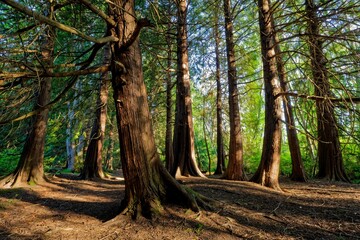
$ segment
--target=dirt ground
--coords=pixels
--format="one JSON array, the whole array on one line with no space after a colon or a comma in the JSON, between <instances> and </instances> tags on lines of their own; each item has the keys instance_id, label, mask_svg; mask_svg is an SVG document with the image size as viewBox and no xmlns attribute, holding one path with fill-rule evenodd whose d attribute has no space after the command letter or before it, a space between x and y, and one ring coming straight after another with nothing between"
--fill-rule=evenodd
<instances>
[{"instance_id":1,"label":"dirt ground","mask_svg":"<svg viewBox=\"0 0 360 240\"><path fill-rule=\"evenodd\" d=\"M119 206L124 194L124 182L120 180L85 181L73 180L67 176L54 176L49 178L49 182L41 185L17 189L6 189L0 190L0 239L67 239L91 240L100 239L104 240L117 239L167 239L171 240L182 239L360 239L360 185L311 181L307 183L297 183L281 178L282 193L270 190L253 183L229 181L212 178L205 179L197 178L181 178L183 182L198 192L219 201L220 205L213 211L202 211L198 213L172 205L166 205L162 214L151 221L141 218L134 221L125 216L119 214Z\"/></svg>"}]
</instances>

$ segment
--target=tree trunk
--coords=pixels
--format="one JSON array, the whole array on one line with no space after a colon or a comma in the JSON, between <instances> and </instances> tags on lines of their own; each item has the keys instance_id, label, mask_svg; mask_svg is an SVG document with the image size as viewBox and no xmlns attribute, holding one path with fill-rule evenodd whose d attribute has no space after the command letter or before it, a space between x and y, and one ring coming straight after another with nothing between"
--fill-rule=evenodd
<instances>
[{"instance_id":1,"label":"tree trunk","mask_svg":"<svg viewBox=\"0 0 360 240\"><path fill-rule=\"evenodd\" d=\"M215 24L214 28L215 42L215 51L216 73L216 84L217 88L216 103L216 107L217 129L217 166L214 174L218 174L219 175L223 174L224 167L225 163L225 159L223 140L222 117L222 92L220 74L220 51L219 49L220 41L219 26L218 21L219 23L218 14L218 9L215 9Z\"/></svg>"},{"instance_id":2,"label":"tree trunk","mask_svg":"<svg viewBox=\"0 0 360 240\"><path fill-rule=\"evenodd\" d=\"M110 125L108 136L109 142L106 156L105 165L105 169L110 170L114 170L113 161L113 154L115 142L114 141L114 128L115 118L113 118L114 120Z\"/></svg>"},{"instance_id":3,"label":"tree trunk","mask_svg":"<svg viewBox=\"0 0 360 240\"><path fill-rule=\"evenodd\" d=\"M327 61L323 52L322 41L323 41L320 36L320 25L317 13L317 7L313 0L305 0L306 13L308 22L309 46L311 61L311 66L315 91L315 95L318 96L324 97L324 101L316 101L317 122L318 138L318 153L319 171L316 177L333 180L349 182L350 181L344 170L337 125L334 112L334 107L330 100L326 98L331 96L331 89L326 66Z\"/></svg>"},{"instance_id":4,"label":"tree trunk","mask_svg":"<svg viewBox=\"0 0 360 240\"><path fill-rule=\"evenodd\" d=\"M169 172L174 166L173 143L173 139L172 134L173 130L172 117L172 92L171 94L172 88L172 81L171 71L170 71L172 67L172 44L170 32L172 23L169 20L168 27L166 37L166 41L168 49L167 61L166 84L166 136L165 145L166 159L165 157L166 164L166 168ZM170 16L170 9L171 5L169 5L168 13Z\"/></svg>"},{"instance_id":5,"label":"tree trunk","mask_svg":"<svg viewBox=\"0 0 360 240\"><path fill-rule=\"evenodd\" d=\"M243 149L241 127L240 119L239 100L237 84L237 78L236 63L233 34L233 26L231 8L231 4L230 0L224 0L225 28L228 71L229 99L230 134L229 162L226 170L224 174L224 178L231 180L246 180L246 176L244 172L243 159Z\"/></svg>"},{"instance_id":6,"label":"tree trunk","mask_svg":"<svg viewBox=\"0 0 360 240\"><path fill-rule=\"evenodd\" d=\"M291 156L292 164L292 172L290 178L295 181L306 182L306 177L301 155L301 153L296 129L294 116L290 96L284 95L282 102L283 102L283 106L285 118L286 128L289 148ZM280 84L281 88L283 92L287 92L288 88L286 80L286 73L284 64L282 58L281 54L281 50L277 36L275 31L274 34L276 44L275 49L277 68ZM275 30L274 18L272 18L273 25Z\"/></svg>"},{"instance_id":7,"label":"tree trunk","mask_svg":"<svg viewBox=\"0 0 360 240\"><path fill-rule=\"evenodd\" d=\"M49 109L47 108L38 112L32 119L32 128L25 142L21 156L17 166L13 173L1 180L0 186L9 187L18 187L29 184L38 184L44 180L44 172L43 168L45 141ZM53 57L55 38L55 28L47 26L44 34L40 36L41 44L40 48L42 64L50 74L52 71ZM35 110L48 104L50 100L51 82L52 78L49 77L45 78L41 78L35 79L34 88L40 88L35 91L35 96L36 102L33 110ZM49 6L49 18L53 18L53 6Z\"/></svg>"},{"instance_id":8,"label":"tree trunk","mask_svg":"<svg viewBox=\"0 0 360 240\"><path fill-rule=\"evenodd\" d=\"M280 167L281 143L281 98L274 98L280 92L280 88L277 73L275 50L275 44L274 27L271 20L272 16L271 5L269 0L258 0L259 14L260 36L262 53L264 82L265 90L265 124L263 144L261 160L260 165L251 180L264 186L272 188L281 191L278 180Z\"/></svg>"},{"instance_id":9,"label":"tree trunk","mask_svg":"<svg viewBox=\"0 0 360 240\"><path fill-rule=\"evenodd\" d=\"M180 204L187 206L196 211L200 210L197 203L203 202L198 195L188 192L172 177L161 163L156 147L152 129L145 85L143 79L141 56L139 41L136 35L139 31L135 30L141 28L140 21L135 20L134 0L114 0L112 4L109 4L110 14L118 24L111 30L112 34L118 37L121 41L111 44L112 59L111 63L112 79L112 84L114 91L114 100L116 109L117 123L120 145L120 150L123 172L125 180L125 197L122 203L123 213L129 214L134 218L141 214L146 217L150 217L161 210L161 202L166 200L171 201L175 201Z\"/></svg>"},{"instance_id":10,"label":"tree trunk","mask_svg":"<svg viewBox=\"0 0 360 240\"><path fill-rule=\"evenodd\" d=\"M69 102L67 103L68 109L68 113L66 135L67 135L66 140L67 157L66 168L67 169L71 171L75 170L74 169L75 163L75 145L73 141L73 129L74 112L71 108L71 103Z\"/></svg>"},{"instance_id":11,"label":"tree trunk","mask_svg":"<svg viewBox=\"0 0 360 240\"><path fill-rule=\"evenodd\" d=\"M188 55L187 30L186 24L187 8L186 0L179 0L177 3L177 35L177 86L176 107L176 111L174 131L174 140L173 144L174 152L174 165L171 171L171 175L174 176L178 173L184 176L199 176L204 177L197 165L195 153L194 138L194 133L192 115L192 103L190 89L190 81Z\"/></svg>"},{"instance_id":12,"label":"tree trunk","mask_svg":"<svg viewBox=\"0 0 360 240\"><path fill-rule=\"evenodd\" d=\"M106 123L107 111L108 87L108 80L109 76L108 72L102 73L101 80L99 86L99 96L97 102L96 116L95 118L90 137L90 142L87 148L86 155L83 168L80 177L81 179L104 178L105 176L102 169L102 151L104 139ZM107 44L104 49L104 65L109 64L110 60L110 49Z\"/></svg>"}]
</instances>

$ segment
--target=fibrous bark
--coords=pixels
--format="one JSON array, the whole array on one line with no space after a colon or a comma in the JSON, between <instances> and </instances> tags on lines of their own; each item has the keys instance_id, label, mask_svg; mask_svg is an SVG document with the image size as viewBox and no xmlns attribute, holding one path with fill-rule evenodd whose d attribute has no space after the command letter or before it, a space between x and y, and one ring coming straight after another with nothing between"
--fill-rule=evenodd
<instances>
[{"instance_id":1,"label":"fibrous bark","mask_svg":"<svg viewBox=\"0 0 360 240\"><path fill-rule=\"evenodd\" d=\"M322 42L323 42L320 36L320 23L317 14L317 7L313 0L305 0L306 15L308 23L309 47L311 62L311 67L315 92L316 96L324 97L323 101L316 101L317 122L318 140L318 153L319 171L317 175L320 178L331 180L344 181L349 182L349 179L346 174L343 166L343 162L339 139L338 128L334 112L334 104L326 98L331 96L331 88L328 75L328 71L326 67L327 60L323 52Z\"/></svg>"},{"instance_id":2,"label":"fibrous bark","mask_svg":"<svg viewBox=\"0 0 360 240\"><path fill-rule=\"evenodd\" d=\"M228 69L229 100L229 108L230 128L229 161L228 165L224 174L224 178L231 180L246 180L246 176L244 172L243 159L243 149L241 127L240 117L239 102L238 90L237 85L237 72L236 67L235 48L233 33L233 23L231 9L231 0L224 0L225 28L226 42L226 46Z\"/></svg>"},{"instance_id":3,"label":"fibrous bark","mask_svg":"<svg viewBox=\"0 0 360 240\"><path fill-rule=\"evenodd\" d=\"M187 31L186 23L187 9L187 4L186 0L179 0L177 3L177 49L177 84L176 107L176 111L174 131L174 140L173 144L174 152L174 164L170 172L173 177L178 173L184 176L199 176L204 177L197 165L195 152L194 139L194 132L192 114L192 103L190 89L190 80L189 69L188 54Z\"/></svg>"},{"instance_id":4,"label":"fibrous bark","mask_svg":"<svg viewBox=\"0 0 360 240\"><path fill-rule=\"evenodd\" d=\"M101 80L99 84L99 97L98 95L96 114L90 137L90 142L87 148L86 155L83 168L80 177L81 179L104 178L105 176L102 169L102 152L105 132L107 113L108 86L108 79L109 75L108 72L101 74ZM110 61L110 48L107 44L104 49L104 64L108 64Z\"/></svg>"},{"instance_id":5,"label":"fibrous bark","mask_svg":"<svg viewBox=\"0 0 360 240\"><path fill-rule=\"evenodd\" d=\"M281 98L275 96L280 92L280 88L277 71L275 52L275 39L273 22L271 21L272 17L271 5L269 0L258 0L259 14L260 36L261 43L263 66L263 72L265 91L265 124L263 144L261 160L259 167L250 181L258 183L264 186L272 188L281 191L278 180L280 168L281 140Z\"/></svg>"},{"instance_id":6,"label":"fibrous bark","mask_svg":"<svg viewBox=\"0 0 360 240\"><path fill-rule=\"evenodd\" d=\"M141 55L138 38L130 45L125 50L122 46L131 36L137 23L135 17L134 4L134 0L115 0L109 5L111 15L118 24L116 27L111 29L112 33L122 40L118 43L111 44L112 60L112 84L114 91L114 100L116 108L117 124L119 136L121 160L125 182L125 197L122 202L122 207L123 213L129 214L134 218L141 214L146 217L150 217L155 213L161 210L161 203L165 201L173 201L185 206L189 207L195 211L199 210L199 203L204 203L203 199L199 195L187 190L182 186L172 177L161 163L156 147L152 129L145 85L143 79Z\"/></svg>"}]
</instances>

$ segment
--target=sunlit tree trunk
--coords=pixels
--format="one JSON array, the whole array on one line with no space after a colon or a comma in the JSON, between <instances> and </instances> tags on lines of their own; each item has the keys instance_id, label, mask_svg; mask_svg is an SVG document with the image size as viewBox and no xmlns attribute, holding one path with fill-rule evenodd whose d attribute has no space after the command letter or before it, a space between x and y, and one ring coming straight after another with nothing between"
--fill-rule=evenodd
<instances>
[{"instance_id":1,"label":"sunlit tree trunk","mask_svg":"<svg viewBox=\"0 0 360 240\"><path fill-rule=\"evenodd\" d=\"M66 169L72 171L74 170L75 160L75 145L73 139L73 128L74 112L71 108L71 104L69 101L67 104L68 108L68 112L67 117L68 115L67 121L66 136L67 134L66 141L67 156Z\"/></svg>"},{"instance_id":2,"label":"sunlit tree trunk","mask_svg":"<svg viewBox=\"0 0 360 240\"><path fill-rule=\"evenodd\" d=\"M105 169L110 170L114 170L113 161L114 160L113 155L114 148L115 144L114 137L114 128L115 120L116 120L114 117L114 121L111 122L109 129L108 138L108 142L109 140L108 146L105 163Z\"/></svg>"},{"instance_id":3,"label":"sunlit tree trunk","mask_svg":"<svg viewBox=\"0 0 360 240\"><path fill-rule=\"evenodd\" d=\"M228 165L224 174L224 178L231 180L246 180L246 176L244 172L243 159L243 149L241 127L240 119L239 100L237 84L237 76L234 39L233 34L233 22L232 15L231 4L230 0L224 0L225 27L226 43L226 47L228 67L228 74L229 96L229 108L230 128L229 161Z\"/></svg>"},{"instance_id":4,"label":"sunlit tree trunk","mask_svg":"<svg viewBox=\"0 0 360 240\"><path fill-rule=\"evenodd\" d=\"M26 139L20 159L14 172L0 181L0 186L11 187L17 187L28 184L41 183L44 179L44 172L43 168L44 156L45 141L48 119L49 108L46 108L39 111L32 119L32 124L30 132ZM50 74L52 71L55 36L55 29L51 27L47 26L41 34L40 39L41 44L40 49L40 57L41 63L47 70ZM50 100L51 80L50 76L45 78L41 78L35 79L34 88L36 88L35 93L35 101L34 111L48 104ZM53 6L49 3L49 18L53 18Z\"/></svg>"},{"instance_id":5,"label":"sunlit tree trunk","mask_svg":"<svg viewBox=\"0 0 360 240\"><path fill-rule=\"evenodd\" d=\"M214 34L215 36L215 51L216 73L216 108L217 130L217 166L214 174L222 174L224 169L225 163L225 158L223 140L222 117L222 92L220 74L220 51L219 49L220 41L219 26L218 21L219 23L218 14L218 9L216 9L215 18Z\"/></svg>"},{"instance_id":6,"label":"sunlit tree trunk","mask_svg":"<svg viewBox=\"0 0 360 240\"><path fill-rule=\"evenodd\" d=\"M260 164L257 170L251 180L252 181L274 189L281 190L279 184L278 180L280 168L281 142L281 97L274 97L281 91L277 73L277 69L275 53L275 39L273 22L271 21L272 17L271 5L269 0L258 0L259 14L260 36L261 43L263 66L263 72L265 92L265 124L263 144L261 160Z\"/></svg>"},{"instance_id":7,"label":"sunlit tree trunk","mask_svg":"<svg viewBox=\"0 0 360 240\"><path fill-rule=\"evenodd\" d=\"M322 45L323 41L320 35L320 23L317 14L317 7L313 0L305 0L305 6L308 25L308 33L309 37L308 42L311 60L311 66L315 91L315 95L318 96L324 97L324 101L316 101L317 122L318 140L318 153L319 171L317 175L320 178L324 178L330 180L349 181L344 169L337 125L334 112L334 107L330 100L325 99L331 96L331 89L328 74L326 58L324 54Z\"/></svg>"},{"instance_id":8,"label":"sunlit tree trunk","mask_svg":"<svg viewBox=\"0 0 360 240\"><path fill-rule=\"evenodd\" d=\"M112 59L111 63L113 94L116 110L118 132L119 136L121 160L125 182L125 197L122 203L122 212L128 214L135 218L140 214L146 217L150 217L161 210L161 202L166 201L173 201L191 208L196 211L199 210L198 203L202 201L193 194L189 194L169 173L161 163L158 155L152 128L147 98L146 88L143 79L141 54L137 35L142 26L147 26L146 21L136 20L134 7L134 0L114 0L109 6L110 10L110 14L118 24L110 29L112 34L121 40L111 44Z\"/></svg>"},{"instance_id":9,"label":"sunlit tree trunk","mask_svg":"<svg viewBox=\"0 0 360 240\"><path fill-rule=\"evenodd\" d=\"M108 71L102 74L100 83L99 84L99 94L97 102L96 114L90 137L90 141L87 148L86 155L83 168L80 177L81 179L104 178L104 174L102 168L102 152L105 132L107 113L108 87L108 80L109 76ZM104 65L109 64L110 60L110 49L107 44L104 49Z\"/></svg>"},{"instance_id":10,"label":"sunlit tree trunk","mask_svg":"<svg viewBox=\"0 0 360 240\"><path fill-rule=\"evenodd\" d=\"M282 101L283 102L283 106L285 118L286 127L287 135L289 150L291 155L292 165L292 172L290 178L295 181L299 181L304 182L306 181L306 177L302 159L301 154L295 123L294 115L290 97L285 94ZM275 34L274 32L276 44L275 49L276 57L277 69L281 88L283 92L287 92L288 88L286 80L286 73L284 63L282 59L280 45L275 31ZM272 17L273 26L275 26L273 18Z\"/></svg>"},{"instance_id":11,"label":"sunlit tree trunk","mask_svg":"<svg viewBox=\"0 0 360 240\"><path fill-rule=\"evenodd\" d=\"M171 173L174 177L177 173L186 176L204 176L201 172L197 164L196 159L194 141L194 132L192 114L192 103L190 89L190 80L188 56L187 29L186 23L187 11L187 4L186 0L178 0L177 3L177 81L176 110L174 133L174 140L173 144L174 152L174 164Z\"/></svg>"}]
</instances>

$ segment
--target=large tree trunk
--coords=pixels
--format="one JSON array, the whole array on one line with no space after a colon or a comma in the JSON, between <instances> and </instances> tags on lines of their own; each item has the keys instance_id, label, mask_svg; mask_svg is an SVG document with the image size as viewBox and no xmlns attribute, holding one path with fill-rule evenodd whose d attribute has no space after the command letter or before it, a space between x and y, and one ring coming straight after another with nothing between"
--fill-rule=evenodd
<instances>
[{"instance_id":1,"label":"large tree trunk","mask_svg":"<svg viewBox=\"0 0 360 240\"><path fill-rule=\"evenodd\" d=\"M83 168L80 177L81 179L104 178L105 176L102 169L102 152L105 132L107 113L108 87L108 81L109 75L107 71L101 75L101 80L99 84L99 94L97 102L96 115L92 129L90 137L90 142L87 148L86 155ZM104 49L104 65L109 64L110 60L110 49L107 44Z\"/></svg>"},{"instance_id":2,"label":"large tree trunk","mask_svg":"<svg viewBox=\"0 0 360 240\"><path fill-rule=\"evenodd\" d=\"M36 184L42 182L44 179L44 172L43 168L45 141L49 109L45 108L37 113L32 120L32 127L29 134L26 139L20 159L14 172L0 181L0 186L11 187L18 187L29 184ZM42 62L42 66L44 66L50 74L52 71L55 34L55 28L47 26L40 38L41 42L40 50L41 54L40 58ZM50 100L51 82L52 78L41 78L35 79L34 87L37 88L35 92L35 101L34 111L48 104ZM53 18L53 6L49 6L49 18Z\"/></svg>"},{"instance_id":3,"label":"large tree trunk","mask_svg":"<svg viewBox=\"0 0 360 240\"><path fill-rule=\"evenodd\" d=\"M295 181L306 182L306 177L304 168L296 129L294 116L290 97L284 94L283 101L283 106L285 118L286 128L289 148L291 156L292 164L292 172L290 178ZM274 35L276 43L275 50L278 74L281 88L283 92L287 92L288 88L286 80L286 73L284 63L282 59L280 45L275 31ZM275 27L274 21L272 18L274 29Z\"/></svg>"},{"instance_id":4,"label":"large tree trunk","mask_svg":"<svg viewBox=\"0 0 360 240\"><path fill-rule=\"evenodd\" d=\"M190 80L189 69L188 54L187 31L186 23L187 9L187 5L186 0L179 0L177 3L177 60L177 86L176 107L176 111L174 131L174 141L173 145L174 151L174 164L171 173L174 177L177 173L186 176L199 176L204 177L197 165L195 154L194 137L194 132L192 116L192 103L190 89Z\"/></svg>"},{"instance_id":5,"label":"large tree trunk","mask_svg":"<svg viewBox=\"0 0 360 240\"><path fill-rule=\"evenodd\" d=\"M225 28L228 71L229 99L229 107L230 129L230 133L229 162L226 170L224 174L224 178L231 180L246 180L246 176L244 172L243 159L243 149L241 127L240 119L239 100L237 84L237 78L236 63L233 34L233 26L231 8L231 4L230 0L224 0Z\"/></svg>"},{"instance_id":6,"label":"large tree trunk","mask_svg":"<svg viewBox=\"0 0 360 240\"><path fill-rule=\"evenodd\" d=\"M220 74L220 51L219 49L220 41L219 26L218 21L219 23L218 14L218 9L215 9L216 13L215 14L215 24L214 28L215 42L215 51L216 73L216 84L217 88L216 101L216 108L217 130L217 166L214 174L219 174L219 175L223 174L223 172L225 164L225 158L223 140L222 117L222 92Z\"/></svg>"},{"instance_id":7,"label":"large tree trunk","mask_svg":"<svg viewBox=\"0 0 360 240\"><path fill-rule=\"evenodd\" d=\"M330 100L326 98L331 96L331 89L326 66L327 61L323 52L322 41L320 34L320 25L317 13L317 7L313 0L305 0L306 13L308 22L309 46L314 87L316 96L324 97L324 101L316 101L318 139L318 151L319 171L317 175L320 178L324 178L330 180L344 181L348 182L349 180L344 170L337 125L334 112L334 107Z\"/></svg>"},{"instance_id":8,"label":"large tree trunk","mask_svg":"<svg viewBox=\"0 0 360 240\"><path fill-rule=\"evenodd\" d=\"M274 27L271 20L272 16L271 5L269 0L258 0L261 47L262 53L264 82L265 88L265 124L263 144L261 160L260 165L251 180L264 186L272 188L281 191L278 180L280 167L281 143L281 98L275 96L280 92L280 88L277 73L275 49Z\"/></svg>"},{"instance_id":9,"label":"large tree trunk","mask_svg":"<svg viewBox=\"0 0 360 240\"><path fill-rule=\"evenodd\" d=\"M112 84L114 91L114 100L116 108L117 124L119 136L121 160L125 182L125 197L122 203L123 212L135 217L141 214L146 217L150 217L161 209L161 202L166 200L171 201L175 201L180 204L190 207L195 211L199 210L197 202L202 202L198 195L190 194L172 177L161 163L156 147L152 129L145 85L143 79L141 55L138 38L134 34L138 34L142 22L135 20L134 0L115 0L109 6L111 15L118 24L111 30L113 35L117 36L121 41L111 44L112 59L111 63L112 75Z\"/></svg>"}]
</instances>

